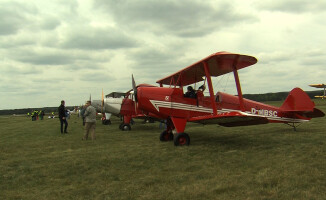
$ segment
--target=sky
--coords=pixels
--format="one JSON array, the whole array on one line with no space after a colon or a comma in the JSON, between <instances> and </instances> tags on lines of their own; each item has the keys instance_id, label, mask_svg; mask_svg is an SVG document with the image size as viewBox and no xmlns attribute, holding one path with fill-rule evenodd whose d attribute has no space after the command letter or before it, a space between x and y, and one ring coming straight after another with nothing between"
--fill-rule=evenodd
<instances>
[{"instance_id":1,"label":"sky","mask_svg":"<svg viewBox=\"0 0 326 200\"><path fill-rule=\"evenodd\" d=\"M243 94L250 94L289 91L296 86L308 91L315 89L308 86L308 84L326 83L326 0L320 0L278 0L164 0L55 0L51 1L37 0L0 0L0 109L10 109L59 106L61 100L66 100L66 106L81 105L91 96L95 99L101 99L102 88L105 94L116 91L125 92L132 87L131 75L134 75L136 83L146 83L156 85L156 81L180 70L214 53L221 51L250 55L258 58L258 63L245 69L238 70ZM220 77L213 78L214 92L221 91L232 94L236 93L233 74L228 74Z\"/></svg>"}]
</instances>

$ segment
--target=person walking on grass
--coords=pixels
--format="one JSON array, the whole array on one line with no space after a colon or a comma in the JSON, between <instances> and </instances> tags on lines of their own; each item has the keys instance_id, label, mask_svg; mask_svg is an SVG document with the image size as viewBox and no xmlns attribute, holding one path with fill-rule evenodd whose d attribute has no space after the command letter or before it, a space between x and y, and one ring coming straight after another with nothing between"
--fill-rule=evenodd
<instances>
[{"instance_id":1,"label":"person walking on grass","mask_svg":"<svg viewBox=\"0 0 326 200\"><path fill-rule=\"evenodd\" d=\"M59 118L61 126L60 125L61 134L65 133L67 134L68 132L67 131L68 123L66 119L65 108L65 101L63 100L62 99L61 104L58 108L59 114ZM65 124L64 133L63 130L63 124Z\"/></svg>"},{"instance_id":2,"label":"person walking on grass","mask_svg":"<svg viewBox=\"0 0 326 200\"><path fill-rule=\"evenodd\" d=\"M91 105L91 101L87 101L86 105L85 114L84 112L85 122L85 134L83 138L83 140L87 140L88 138L89 133L91 133L91 137L93 141L94 140L96 139L95 135L96 119L96 109L92 106Z\"/></svg>"}]
</instances>

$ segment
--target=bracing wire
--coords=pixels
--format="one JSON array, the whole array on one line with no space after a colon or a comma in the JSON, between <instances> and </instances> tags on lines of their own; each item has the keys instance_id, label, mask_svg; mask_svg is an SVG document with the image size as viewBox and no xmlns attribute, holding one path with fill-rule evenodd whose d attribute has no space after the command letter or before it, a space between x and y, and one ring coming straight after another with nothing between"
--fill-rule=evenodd
<instances>
[{"instance_id":1,"label":"bracing wire","mask_svg":"<svg viewBox=\"0 0 326 200\"><path fill-rule=\"evenodd\" d=\"M225 92L226 90L226 88L228 84L230 76L230 73L228 73L227 78L223 91Z\"/></svg>"},{"instance_id":2,"label":"bracing wire","mask_svg":"<svg viewBox=\"0 0 326 200\"><path fill-rule=\"evenodd\" d=\"M217 82L215 82L214 87L214 88L218 88L218 86L222 86L222 80L224 79L225 75L223 75L221 76L219 77L221 78L217 77L216 78Z\"/></svg>"},{"instance_id":3,"label":"bracing wire","mask_svg":"<svg viewBox=\"0 0 326 200\"><path fill-rule=\"evenodd\" d=\"M216 87L220 86L219 90L225 92L228 85L229 80L230 76L230 73L227 74L223 75L222 74L221 78L217 78L219 77L215 78L217 79L217 82L215 82L214 87L214 88L218 88Z\"/></svg>"}]
</instances>

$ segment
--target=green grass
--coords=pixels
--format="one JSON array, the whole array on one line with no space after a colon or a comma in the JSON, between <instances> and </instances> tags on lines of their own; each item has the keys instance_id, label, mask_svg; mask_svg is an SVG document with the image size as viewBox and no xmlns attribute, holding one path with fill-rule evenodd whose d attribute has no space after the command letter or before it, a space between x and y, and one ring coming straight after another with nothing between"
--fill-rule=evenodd
<instances>
[{"instance_id":1,"label":"green grass","mask_svg":"<svg viewBox=\"0 0 326 200\"><path fill-rule=\"evenodd\" d=\"M29 117L0 117L0 199L185 199L325 199L326 193L326 118L317 118L300 126L295 133L291 127L281 124L271 124L255 126L229 128L212 125L206 126L188 123L186 129L191 138L191 145L187 147L175 147L172 142L159 142L159 135L161 131L158 123L150 124L143 124L137 121L130 132L123 132L118 129L119 119L115 118L111 126L104 126L98 120L96 132L97 136L97 141L81 141L84 131L80 119L74 116L69 120L68 135L61 135L59 129L59 119L48 119L32 122ZM315 102L319 108L326 112L326 101L319 100ZM280 105L279 101L273 104Z\"/></svg>"}]
</instances>

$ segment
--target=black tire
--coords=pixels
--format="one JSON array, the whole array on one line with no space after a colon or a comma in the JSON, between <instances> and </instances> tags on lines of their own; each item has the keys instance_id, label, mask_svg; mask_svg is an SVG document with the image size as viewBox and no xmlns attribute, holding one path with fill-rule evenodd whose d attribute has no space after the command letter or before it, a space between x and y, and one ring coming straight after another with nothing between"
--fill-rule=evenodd
<instances>
[{"instance_id":1,"label":"black tire","mask_svg":"<svg viewBox=\"0 0 326 200\"><path fill-rule=\"evenodd\" d=\"M172 141L174 136L173 135L172 133L165 130L166 131L163 131L160 135L160 139L159 137L160 141L164 142L167 141Z\"/></svg>"},{"instance_id":2,"label":"black tire","mask_svg":"<svg viewBox=\"0 0 326 200\"><path fill-rule=\"evenodd\" d=\"M122 130L122 126L123 124L122 122L119 126L119 129Z\"/></svg>"},{"instance_id":3,"label":"black tire","mask_svg":"<svg viewBox=\"0 0 326 200\"><path fill-rule=\"evenodd\" d=\"M174 145L177 146L185 146L183 145L189 146L190 144L190 138L188 134L184 133L179 133L179 135L178 133L174 139Z\"/></svg>"},{"instance_id":4,"label":"black tire","mask_svg":"<svg viewBox=\"0 0 326 200\"><path fill-rule=\"evenodd\" d=\"M111 121L109 120L104 120L101 122L105 125L110 125L111 123Z\"/></svg>"},{"instance_id":5,"label":"black tire","mask_svg":"<svg viewBox=\"0 0 326 200\"><path fill-rule=\"evenodd\" d=\"M130 131L131 129L131 128L130 124L122 124L121 129L123 131Z\"/></svg>"}]
</instances>

